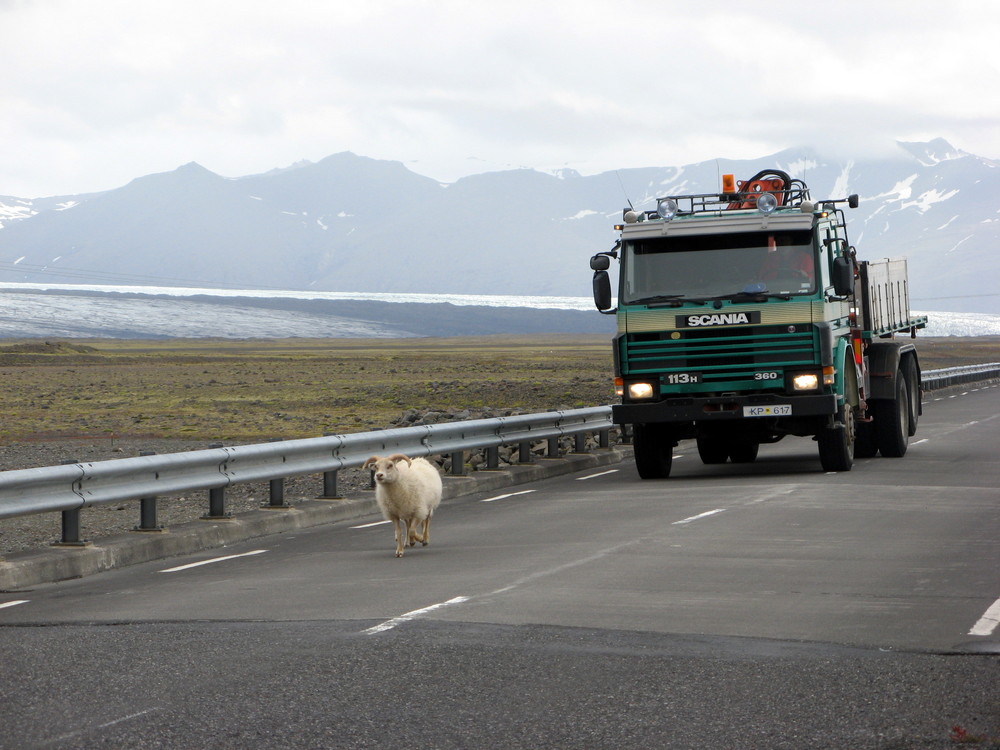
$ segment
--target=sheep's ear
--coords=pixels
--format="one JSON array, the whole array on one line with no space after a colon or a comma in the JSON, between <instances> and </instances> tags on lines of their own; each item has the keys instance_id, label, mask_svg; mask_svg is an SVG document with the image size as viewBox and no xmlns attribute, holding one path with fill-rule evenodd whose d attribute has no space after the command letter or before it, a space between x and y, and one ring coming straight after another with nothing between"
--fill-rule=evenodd
<instances>
[{"instance_id":1,"label":"sheep's ear","mask_svg":"<svg viewBox=\"0 0 1000 750\"><path fill-rule=\"evenodd\" d=\"M394 463L398 463L400 461L406 461L408 466L412 464L412 460L404 454L395 454L391 456L388 459Z\"/></svg>"},{"instance_id":2,"label":"sheep's ear","mask_svg":"<svg viewBox=\"0 0 1000 750\"><path fill-rule=\"evenodd\" d=\"M368 459L365 462L362 466L362 469L366 469L369 468L378 461L378 456L373 456Z\"/></svg>"}]
</instances>

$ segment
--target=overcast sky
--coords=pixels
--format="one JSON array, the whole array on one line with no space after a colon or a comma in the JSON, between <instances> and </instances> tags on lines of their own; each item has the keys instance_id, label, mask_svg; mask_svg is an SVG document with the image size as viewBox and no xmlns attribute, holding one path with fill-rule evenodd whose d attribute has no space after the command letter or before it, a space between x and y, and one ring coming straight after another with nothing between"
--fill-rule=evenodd
<instances>
[{"instance_id":1,"label":"overcast sky","mask_svg":"<svg viewBox=\"0 0 1000 750\"><path fill-rule=\"evenodd\" d=\"M496 3L444 0L197 0L0 0L0 195L40 197L111 189L144 174L171 170L192 160L228 178L252 174L343 151L402 162L417 173L448 182L468 174L520 167L548 170L570 167L587 175L627 167L678 165L717 157L754 158L800 144L847 156L891 148L893 141L944 137L957 147L988 158L1000 158L1000 1L874 0L716 2L660 0L505 0Z\"/></svg>"}]
</instances>

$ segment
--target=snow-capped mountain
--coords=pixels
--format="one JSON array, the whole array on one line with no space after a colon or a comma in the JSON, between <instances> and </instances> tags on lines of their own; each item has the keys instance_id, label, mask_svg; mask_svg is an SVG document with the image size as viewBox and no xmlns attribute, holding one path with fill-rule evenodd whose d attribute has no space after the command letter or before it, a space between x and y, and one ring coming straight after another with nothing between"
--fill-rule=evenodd
<instances>
[{"instance_id":1,"label":"snow-capped mountain","mask_svg":"<svg viewBox=\"0 0 1000 750\"><path fill-rule=\"evenodd\" d=\"M751 161L716 160L675 167L652 167L584 176L568 170L553 174L524 170L484 173L446 184L415 174L398 162L379 161L345 153L259 175L228 179L192 163L171 172L140 177L122 188L101 193L30 200L0 196L0 281L129 284L383 292L586 296L590 286L589 255L612 246L622 207L629 199L636 208L652 208L657 197L670 194L717 192L721 172L745 177L772 166L807 181L815 200L860 194L861 207L848 213L849 233L862 258L907 256L910 260L911 296L915 308L1000 314L998 241L1000 237L1000 163L956 150L942 139L925 143L898 143L890 157L843 160L809 149L794 149Z\"/></svg>"}]
</instances>

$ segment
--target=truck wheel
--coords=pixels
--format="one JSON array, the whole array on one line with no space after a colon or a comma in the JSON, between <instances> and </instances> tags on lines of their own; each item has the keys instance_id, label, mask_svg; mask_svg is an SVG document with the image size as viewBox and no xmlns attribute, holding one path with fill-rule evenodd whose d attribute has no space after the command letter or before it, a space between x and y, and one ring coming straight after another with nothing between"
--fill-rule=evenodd
<instances>
[{"instance_id":1,"label":"truck wheel","mask_svg":"<svg viewBox=\"0 0 1000 750\"><path fill-rule=\"evenodd\" d=\"M757 457L759 449L759 443L754 441L742 441L736 442L730 445L729 454L730 460L734 463L751 463L755 461Z\"/></svg>"},{"instance_id":2,"label":"truck wheel","mask_svg":"<svg viewBox=\"0 0 1000 750\"><path fill-rule=\"evenodd\" d=\"M721 464L726 462L729 456L731 445L726 441L718 438L710 437L697 437L696 441L698 453L704 464Z\"/></svg>"},{"instance_id":3,"label":"truck wheel","mask_svg":"<svg viewBox=\"0 0 1000 750\"><path fill-rule=\"evenodd\" d=\"M633 441L634 459L639 476L643 479L656 479L669 477L672 466L672 453L674 441L669 431L664 425L656 424L634 424L633 429Z\"/></svg>"},{"instance_id":4,"label":"truck wheel","mask_svg":"<svg viewBox=\"0 0 1000 750\"><path fill-rule=\"evenodd\" d=\"M901 365L901 371L905 376L906 384L908 391L909 418L908 433L909 437L915 435L920 414L921 408L921 397L919 383L919 377L917 367L913 357L909 356L905 357Z\"/></svg>"},{"instance_id":5,"label":"truck wheel","mask_svg":"<svg viewBox=\"0 0 1000 750\"><path fill-rule=\"evenodd\" d=\"M901 370L897 370L895 380L895 398L890 401L878 401L873 404L876 408L875 415L876 438L879 449L883 457L902 457L906 453L910 431L909 417L911 405L906 378Z\"/></svg>"},{"instance_id":6,"label":"truck wheel","mask_svg":"<svg viewBox=\"0 0 1000 750\"><path fill-rule=\"evenodd\" d=\"M855 447L856 425L854 409L849 403L845 403L838 417L837 424L833 427L823 428L817 436L821 464L824 471L831 472L849 471L853 465Z\"/></svg>"}]
</instances>

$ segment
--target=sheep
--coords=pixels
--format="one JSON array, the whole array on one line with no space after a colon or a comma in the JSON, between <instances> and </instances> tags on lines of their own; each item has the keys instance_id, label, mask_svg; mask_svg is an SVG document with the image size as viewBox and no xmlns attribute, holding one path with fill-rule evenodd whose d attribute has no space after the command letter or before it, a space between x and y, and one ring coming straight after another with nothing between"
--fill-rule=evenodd
<instances>
[{"instance_id":1,"label":"sheep","mask_svg":"<svg viewBox=\"0 0 1000 750\"><path fill-rule=\"evenodd\" d=\"M397 558L402 557L405 543L412 546L418 541L427 546L429 542L429 526L432 515L440 503L442 494L442 480L437 468L424 458L409 458L401 453L386 457L372 456L363 464L363 468L373 468L376 485L376 501L385 518L394 524ZM422 531L417 530L422 521Z\"/></svg>"}]
</instances>

